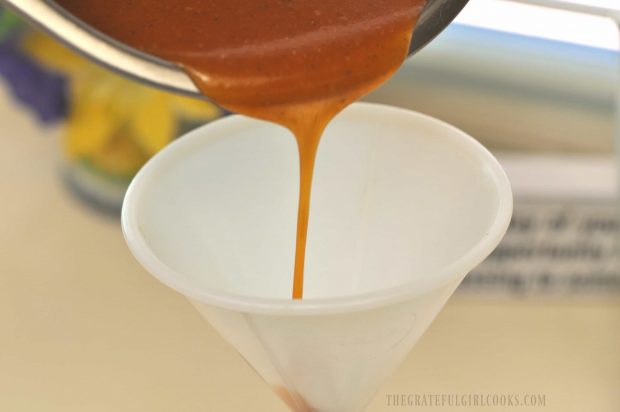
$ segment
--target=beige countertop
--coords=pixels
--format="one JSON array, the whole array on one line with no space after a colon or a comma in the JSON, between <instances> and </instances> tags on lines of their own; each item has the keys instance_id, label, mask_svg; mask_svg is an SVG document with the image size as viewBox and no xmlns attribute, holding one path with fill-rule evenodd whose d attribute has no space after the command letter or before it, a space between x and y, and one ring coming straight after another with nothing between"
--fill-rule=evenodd
<instances>
[{"instance_id":1,"label":"beige countertop","mask_svg":"<svg viewBox=\"0 0 620 412\"><path fill-rule=\"evenodd\" d=\"M127 250L117 220L96 214L70 196L58 177L56 131L39 129L27 115L16 110L0 97L0 339L0 411L150 411L283 411L287 410L237 354L211 328L184 298L158 283L139 267ZM620 301L565 302L557 301L488 300L459 296L452 299L401 367L381 389L368 411L415 410L471 410L620 411ZM387 394L422 395L428 394L487 395L545 395L545 408L396 407L388 405Z\"/></svg>"}]
</instances>

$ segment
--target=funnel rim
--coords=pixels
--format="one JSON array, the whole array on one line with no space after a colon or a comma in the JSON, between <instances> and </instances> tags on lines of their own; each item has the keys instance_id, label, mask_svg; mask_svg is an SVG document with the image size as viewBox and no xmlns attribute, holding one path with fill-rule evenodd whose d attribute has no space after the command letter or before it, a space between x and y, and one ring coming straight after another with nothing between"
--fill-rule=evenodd
<instances>
[{"instance_id":1,"label":"funnel rim","mask_svg":"<svg viewBox=\"0 0 620 412\"><path fill-rule=\"evenodd\" d=\"M139 263L152 275L164 284L187 297L214 306L246 313L293 316L344 313L367 310L396 303L434 291L462 278L486 258L503 238L511 219L513 204L512 193L508 177L495 157L475 139L454 126L427 115L406 109L373 103L355 103L345 110L361 112L356 115L366 118L381 112L385 115L416 117L418 121L433 123L466 145L469 152L482 162L490 172L497 190L498 202L495 219L491 222L485 235L473 246L452 262L437 270L431 280L412 282L381 290L349 296L295 300L289 299L253 297L205 288L197 289L179 278L176 271L160 260L150 248L138 225L138 208L140 195L148 185L144 184L152 170L156 169L160 159L197 139L204 139L205 130L215 127L233 126L241 121L247 121L246 116L234 115L203 126L176 140L149 160L136 175L128 188L122 207L121 220L123 234L131 252Z\"/></svg>"}]
</instances>

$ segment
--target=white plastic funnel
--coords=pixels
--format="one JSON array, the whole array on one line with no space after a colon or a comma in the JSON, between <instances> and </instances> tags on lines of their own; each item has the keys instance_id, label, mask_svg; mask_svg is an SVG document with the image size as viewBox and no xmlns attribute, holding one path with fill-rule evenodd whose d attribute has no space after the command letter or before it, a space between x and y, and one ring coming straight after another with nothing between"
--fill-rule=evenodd
<instances>
[{"instance_id":1,"label":"white plastic funnel","mask_svg":"<svg viewBox=\"0 0 620 412\"><path fill-rule=\"evenodd\" d=\"M315 172L307 252L304 301L291 301L298 187L298 161L294 138L282 127L236 115L199 128L165 148L142 169L129 188L123 209L123 227L129 247L143 266L164 283L188 297L198 310L297 411L356 412L363 410L383 382L413 346L464 276L491 252L503 236L511 217L512 201L509 183L497 161L479 143L451 126L418 113L378 105L356 104L347 109L330 124L320 146Z\"/></svg>"}]
</instances>

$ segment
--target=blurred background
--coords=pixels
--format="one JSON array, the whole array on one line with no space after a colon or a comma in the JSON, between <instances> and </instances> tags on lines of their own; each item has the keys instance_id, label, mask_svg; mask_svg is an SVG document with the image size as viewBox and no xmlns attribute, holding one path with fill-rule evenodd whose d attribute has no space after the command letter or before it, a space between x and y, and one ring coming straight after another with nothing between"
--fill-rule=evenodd
<instances>
[{"instance_id":1,"label":"blurred background","mask_svg":"<svg viewBox=\"0 0 620 412\"><path fill-rule=\"evenodd\" d=\"M369 411L389 411L386 394L543 394L546 403L530 409L561 411L620 411L620 206L617 200L620 133L620 64L619 43L620 5L617 0L471 0L454 24L417 55L407 61L394 78L366 99L424 112L462 128L490 148L507 170L515 193L515 213L509 232L497 251L467 279L397 373L380 392ZM0 397L0 411L137 411L286 410L234 351L225 344L182 297L160 285L137 265L125 247L117 217L127 183L146 160L184 132L227 114L214 105L167 93L120 77L79 56L0 7ZM433 408L427 410L478 410L463 407ZM488 410L513 410L509 405Z\"/></svg>"}]
</instances>

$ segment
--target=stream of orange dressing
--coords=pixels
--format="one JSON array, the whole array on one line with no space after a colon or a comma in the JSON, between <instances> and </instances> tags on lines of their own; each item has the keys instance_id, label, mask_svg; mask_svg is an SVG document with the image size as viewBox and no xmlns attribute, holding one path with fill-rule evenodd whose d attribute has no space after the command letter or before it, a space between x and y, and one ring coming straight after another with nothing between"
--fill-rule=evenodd
<instances>
[{"instance_id":1,"label":"stream of orange dressing","mask_svg":"<svg viewBox=\"0 0 620 412\"><path fill-rule=\"evenodd\" d=\"M297 140L300 169L300 184L292 298L303 298L305 257L314 164L321 136L326 126L338 112L388 79L407 56L412 32L426 0L170 0L58 0L59 4L99 30L120 41L143 51L177 63L185 69L202 93L226 108L239 113L274 122L289 128Z\"/></svg>"}]
</instances>

